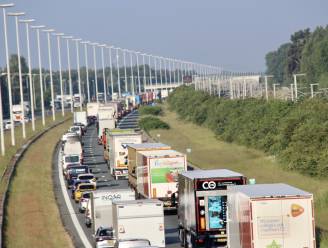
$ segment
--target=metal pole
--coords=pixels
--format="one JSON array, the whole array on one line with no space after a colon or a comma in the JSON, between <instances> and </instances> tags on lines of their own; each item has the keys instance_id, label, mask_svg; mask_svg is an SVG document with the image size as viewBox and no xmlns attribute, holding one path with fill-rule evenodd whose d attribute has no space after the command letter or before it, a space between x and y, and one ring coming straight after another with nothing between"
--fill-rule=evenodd
<instances>
[{"instance_id":1,"label":"metal pole","mask_svg":"<svg viewBox=\"0 0 328 248\"><path fill-rule=\"evenodd\" d=\"M159 59L160 74L160 79L161 91L163 86L162 69L162 61L161 57L158 57Z\"/></svg>"},{"instance_id":2,"label":"metal pole","mask_svg":"<svg viewBox=\"0 0 328 248\"><path fill-rule=\"evenodd\" d=\"M0 127L1 143L1 155L3 156L5 155L5 151L4 136L4 131L3 120L3 116L2 99L2 83L1 76L3 75L0 75ZM13 125L12 123L11 125Z\"/></svg>"},{"instance_id":3,"label":"metal pole","mask_svg":"<svg viewBox=\"0 0 328 248\"><path fill-rule=\"evenodd\" d=\"M69 89L71 100L71 111L73 114L74 110L73 95L72 81L71 72L70 52L69 40L73 38L72 36L68 36L66 37L62 37L66 39L67 56L68 68L69 84Z\"/></svg>"},{"instance_id":4,"label":"metal pole","mask_svg":"<svg viewBox=\"0 0 328 248\"><path fill-rule=\"evenodd\" d=\"M5 49L6 53L7 71L8 93L9 97L10 121L11 119L11 145L14 146L15 146L15 142L14 121L12 107L12 99L11 80L10 66L9 57L7 31L7 21L6 8L8 7L12 7L15 5L13 4L1 4L0 6L3 10L3 21L4 31Z\"/></svg>"},{"instance_id":5,"label":"metal pole","mask_svg":"<svg viewBox=\"0 0 328 248\"><path fill-rule=\"evenodd\" d=\"M158 85L157 68L157 61L155 56L153 56L153 58L155 66L155 79L156 89Z\"/></svg>"},{"instance_id":6,"label":"metal pole","mask_svg":"<svg viewBox=\"0 0 328 248\"><path fill-rule=\"evenodd\" d=\"M124 65L125 81L125 92L128 92L128 84L127 75L126 60L126 49L122 49L123 53L123 61Z\"/></svg>"},{"instance_id":7,"label":"metal pole","mask_svg":"<svg viewBox=\"0 0 328 248\"><path fill-rule=\"evenodd\" d=\"M93 52L94 68L94 73L95 81L94 79L95 84L96 98L97 103L99 102L98 97L98 89L97 74L96 56L96 45L99 45L96 43L94 43L92 44L93 48Z\"/></svg>"},{"instance_id":8,"label":"metal pole","mask_svg":"<svg viewBox=\"0 0 328 248\"><path fill-rule=\"evenodd\" d=\"M79 99L80 111L82 111L83 110L82 101L81 83L80 68L80 62L79 49L80 51L79 46L79 42L82 40L80 39L74 39L76 48L76 52L77 66L78 82Z\"/></svg>"},{"instance_id":9,"label":"metal pole","mask_svg":"<svg viewBox=\"0 0 328 248\"><path fill-rule=\"evenodd\" d=\"M121 92L120 79L120 75L119 60L119 49L121 48L116 48L116 52L117 68L117 75L118 79L117 77L118 82L117 80L118 86L118 93L120 99L121 96Z\"/></svg>"},{"instance_id":10,"label":"metal pole","mask_svg":"<svg viewBox=\"0 0 328 248\"><path fill-rule=\"evenodd\" d=\"M167 67L166 58L163 57L162 60L163 58L164 68L164 73L165 85L166 87L165 88L167 89L167 83L168 85L167 76Z\"/></svg>"},{"instance_id":11,"label":"metal pole","mask_svg":"<svg viewBox=\"0 0 328 248\"><path fill-rule=\"evenodd\" d=\"M131 75L131 80L132 82L131 81L132 85L131 83L132 91L131 89L132 93L133 97L135 95L134 82L133 68L133 64L132 51L128 51L130 52L130 59Z\"/></svg>"},{"instance_id":12,"label":"metal pole","mask_svg":"<svg viewBox=\"0 0 328 248\"><path fill-rule=\"evenodd\" d=\"M63 116L65 116L64 105L63 85L62 71L61 56L61 50L60 39L63 34L64 33L59 33L54 35L58 36L57 37L57 44L58 58L59 68L60 84L61 102L62 117Z\"/></svg>"},{"instance_id":13,"label":"metal pole","mask_svg":"<svg viewBox=\"0 0 328 248\"><path fill-rule=\"evenodd\" d=\"M21 65L20 48L20 44L19 42L20 38L19 33L18 16L21 16L25 14L23 13L8 13L9 16L14 16L15 20L16 34L17 54L18 64L19 78L20 96L20 103L22 114L22 131L23 139L27 138L26 137L25 120L25 113L24 100L23 89L22 74Z\"/></svg>"},{"instance_id":14,"label":"metal pole","mask_svg":"<svg viewBox=\"0 0 328 248\"><path fill-rule=\"evenodd\" d=\"M141 88L140 75L139 60L139 52L135 52L136 56L137 68L138 84L138 89L139 89L138 91L140 95L141 92Z\"/></svg>"},{"instance_id":15,"label":"metal pole","mask_svg":"<svg viewBox=\"0 0 328 248\"><path fill-rule=\"evenodd\" d=\"M151 55L148 55L148 59L149 69L149 84L151 88L152 86L152 76L151 61Z\"/></svg>"},{"instance_id":16,"label":"metal pole","mask_svg":"<svg viewBox=\"0 0 328 248\"><path fill-rule=\"evenodd\" d=\"M145 54L142 54L143 60L143 75L144 81L143 79L144 88L144 92L146 92L146 69L145 58Z\"/></svg>"},{"instance_id":17,"label":"metal pole","mask_svg":"<svg viewBox=\"0 0 328 248\"><path fill-rule=\"evenodd\" d=\"M106 83L105 68L104 52L104 49L105 45L103 45L99 46L101 47L101 54L103 74L103 82L104 98L104 99L107 104L107 96Z\"/></svg>"},{"instance_id":18,"label":"metal pole","mask_svg":"<svg viewBox=\"0 0 328 248\"><path fill-rule=\"evenodd\" d=\"M111 85L111 91L112 97L114 92L113 89L113 71L112 66L113 68L112 61L112 55L111 48L113 47L108 47L109 55L110 65L110 69Z\"/></svg>"},{"instance_id":19,"label":"metal pole","mask_svg":"<svg viewBox=\"0 0 328 248\"><path fill-rule=\"evenodd\" d=\"M89 43L87 40L86 42L82 42L84 45L85 62L86 68L86 78L87 86L87 90L88 104L90 101L90 92L89 77L88 61L88 51L87 46Z\"/></svg>"}]
</instances>

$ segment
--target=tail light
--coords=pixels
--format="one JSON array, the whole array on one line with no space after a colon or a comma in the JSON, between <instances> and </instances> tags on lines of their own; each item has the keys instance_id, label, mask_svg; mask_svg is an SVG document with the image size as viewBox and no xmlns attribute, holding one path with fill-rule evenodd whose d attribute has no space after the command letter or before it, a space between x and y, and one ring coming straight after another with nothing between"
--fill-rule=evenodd
<instances>
[{"instance_id":1,"label":"tail light","mask_svg":"<svg viewBox=\"0 0 328 248\"><path fill-rule=\"evenodd\" d=\"M200 217L200 229L205 230L206 227L205 222L205 217Z\"/></svg>"}]
</instances>

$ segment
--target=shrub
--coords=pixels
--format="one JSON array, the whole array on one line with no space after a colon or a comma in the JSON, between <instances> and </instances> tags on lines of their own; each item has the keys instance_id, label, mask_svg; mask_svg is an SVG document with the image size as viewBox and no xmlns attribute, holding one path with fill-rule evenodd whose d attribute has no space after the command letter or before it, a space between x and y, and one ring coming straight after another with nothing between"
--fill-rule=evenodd
<instances>
[{"instance_id":1,"label":"shrub","mask_svg":"<svg viewBox=\"0 0 328 248\"><path fill-rule=\"evenodd\" d=\"M162 112L163 112L161 107L159 106L141 106L139 109L140 116L141 115L153 115L157 116L162 114Z\"/></svg>"},{"instance_id":2,"label":"shrub","mask_svg":"<svg viewBox=\"0 0 328 248\"><path fill-rule=\"evenodd\" d=\"M170 128L168 124L156 117L150 116L146 116L148 117L144 117L140 120L139 121L139 126L146 131L152 130L155 129L168 129Z\"/></svg>"}]
</instances>

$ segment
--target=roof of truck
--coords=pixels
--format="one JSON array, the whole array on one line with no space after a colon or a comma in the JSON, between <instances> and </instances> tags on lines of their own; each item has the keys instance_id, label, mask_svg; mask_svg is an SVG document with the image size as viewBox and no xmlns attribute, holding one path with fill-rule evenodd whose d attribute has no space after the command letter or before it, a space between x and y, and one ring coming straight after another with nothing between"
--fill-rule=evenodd
<instances>
[{"instance_id":1,"label":"roof of truck","mask_svg":"<svg viewBox=\"0 0 328 248\"><path fill-rule=\"evenodd\" d=\"M184 176L191 179L198 179L213 178L217 178L236 177L242 177L243 175L239 173L230 170L224 169L215 169L213 170L199 170L185 171L181 173Z\"/></svg>"},{"instance_id":2,"label":"roof of truck","mask_svg":"<svg viewBox=\"0 0 328 248\"><path fill-rule=\"evenodd\" d=\"M308 192L302 190L284 183L278 183L274 184L262 184L248 185L244 185L229 187L229 191L238 192L240 192L251 198L275 197L290 196L312 196L312 194Z\"/></svg>"},{"instance_id":3,"label":"roof of truck","mask_svg":"<svg viewBox=\"0 0 328 248\"><path fill-rule=\"evenodd\" d=\"M176 156L185 156L185 154L179 152L174 150L148 150L144 151L138 151L138 153L148 157L154 158L158 157L162 157L169 156L169 157Z\"/></svg>"},{"instance_id":4,"label":"roof of truck","mask_svg":"<svg viewBox=\"0 0 328 248\"><path fill-rule=\"evenodd\" d=\"M121 201L117 201L113 202L114 204L119 205L134 205L138 204L142 205L147 204L161 204L162 206L163 202L156 199L142 199L140 200L133 200Z\"/></svg>"},{"instance_id":5,"label":"roof of truck","mask_svg":"<svg viewBox=\"0 0 328 248\"><path fill-rule=\"evenodd\" d=\"M128 144L127 146L138 150L139 148L140 150L147 149L145 150L149 149L164 148L171 148L170 146L162 143L142 143L140 144Z\"/></svg>"}]
</instances>

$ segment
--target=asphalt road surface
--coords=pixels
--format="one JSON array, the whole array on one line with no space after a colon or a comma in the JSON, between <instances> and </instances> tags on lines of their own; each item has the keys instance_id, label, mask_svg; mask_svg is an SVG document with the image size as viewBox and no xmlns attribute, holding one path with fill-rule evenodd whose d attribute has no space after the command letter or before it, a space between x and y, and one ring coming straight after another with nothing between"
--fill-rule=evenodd
<instances>
[{"instance_id":1,"label":"asphalt road surface","mask_svg":"<svg viewBox=\"0 0 328 248\"><path fill-rule=\"evenodd\" d=\"M84 214L79 213L78 206L70 197L70 191L66 189L61 170L60 160L61 154L60 147L59 145L54 154L53 162L55 193L60 210L63 223L73 240L76 247L93 247L91 228L87 228L84 223ZM109 174L109 171L103 157L103 147L97 143L97 134L95 125L91 125L88 129L83 138L84 146L84 163L88 165L98 179L97 184L97 188L102 189L111 188L128 188L127 180L121 180L115 181L113 177ZM165 214L165 221L166 247L170 248L179 247L178 235L177 230L178 222L176 214ZM136 110L126 117L119 123L118 127L125 129L126 128L136 128L137 124L138 114Z\"/></svg>"}]
</instances>

